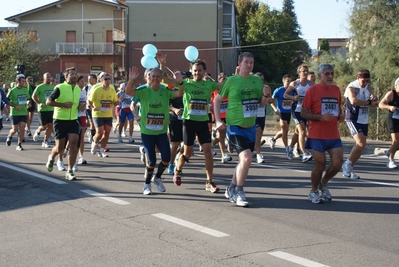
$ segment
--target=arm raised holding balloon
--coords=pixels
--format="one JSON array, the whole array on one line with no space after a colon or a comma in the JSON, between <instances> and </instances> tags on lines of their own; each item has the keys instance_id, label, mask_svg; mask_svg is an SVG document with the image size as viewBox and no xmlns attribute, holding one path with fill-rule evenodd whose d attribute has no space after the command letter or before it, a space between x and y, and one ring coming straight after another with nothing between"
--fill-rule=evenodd
<instances>
[{"instance_id":1,"label":"arm raised holding balloon","mask_svg":"<svg viewBox=\"0 0 399 267\"><path fill-rule=\"evenodd\" d=\"M163 82L165 82L167 84L175 85L176 81L172 78L171 79L172 74L174 77L175 73L172 71L166 66L167 54L164 54L160 51L158 51L156 55L156 59L158 60L160 67L160 68L164 73ZM167 74L169 73L170 75Z\"/></svg>"}]
</instances>

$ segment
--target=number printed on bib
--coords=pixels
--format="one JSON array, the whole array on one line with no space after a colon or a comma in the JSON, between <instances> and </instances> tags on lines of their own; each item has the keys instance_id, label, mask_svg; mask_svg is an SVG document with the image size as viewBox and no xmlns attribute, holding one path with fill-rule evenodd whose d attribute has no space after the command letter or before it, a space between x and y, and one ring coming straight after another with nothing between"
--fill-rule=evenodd
<instances>
[{"instance_id":1,"label":"number printed on bib","mask_svg":"<svg viewBox=\"0 0 399 267\"><path fill-rule=\"evenodd\" d=\"M242 101L243 115L244 118L255 117L257 116L257 112L259 105L259 101L256 99L247 99Z\"/></svg>"},{"instance_id":2,"label":"number printed on bib","mask_svg":"<svg viewBox=\"0 0 399 267\"><path fill-rule=\"evenodd\" d=\"M207 115L208 111L207 105L207 101L202 99L191 99L189 106L188 114L193 115L199 115L197 116Z\"/></svg>"},{"instance_id":3,"label":"number printed on bib","mask_svg":"<svg viewBox=\"0 0 399 267\"><path fill-rule=\"evenodd\" d=\"M18 95L17 100L18 98L18 103L19 105L23 105L27 104L27 96L25 95Z\"/></svg>"},{"instance_id":4,"label":"number printed on bib","mask_svg":"<svg viewBox=\"0 0 399 267\"><path fill-rule=\"evenodd\" d=\"M159 131L163 130L164 126L164 122L165 116L162 114L147 114L147 118L145 127L147 128L145 129Z\"/></svg>"},{"instance_id":5,"label":"number printed on bib","mask_svg":"<svg viewBox=\"0 0 399 267\"><path fill-rule=\"evenodd\" d=\"M321 100L322 106L321 111L321 115L323 115L329 112L333 115L336 116L338 116L339 110L338 99L334 98L322 98Z\"/></svg>"},{"instance_id":6,"label":"number printed on bib","mask_svg":"<svg viewBox=\"0 0 399 267\"><path fill-rule=\"evenodd\" d=\"M101 111L108 111L110 110L112 105L112 101L108 100L101 100L100 103L101 107L100 108Z\"/></svg>"},{"instance_id":7,"label":"number printed on bib","mask_svg":"<svg viewBox=\"0 0 399 267\"><path fill-rule=\"evenodd\" d=\"M221 101L220 108L220 113L226 113L228 104L228 102L226 101L222 102Z\"/></svg>"},{"instance_id":8,"label":"number printed on bib","mask_svg":"<svg viewBox=\"0 0 399 267\"><path fill-rule=\"evenodd\" d=\"M293 100L282 100L282 108L285 110L289 110L291 109L292 101Z\"/></svg>"},{"instance_id":9,"label":"number printed on bib","mask_svg":"<svg viewBox=\"0 0 399 267\"><path fill-rule=\"evenodd\" d=\"M47 100L49 96L50 96L53 91L51 90L48 90L44 91L45 100Z\"/></svg>"},{"instance_id":10,"label":"number printed on bib","mask_svg":"<svg viewBox=\"0 0 399 267\"><path fill-rule=\"evenodd\" d=\"M369 110L368 106L360 106L359 109L358 117L357 122L361 124L367 124L368 122Z\"/></svg>"}]
</instances>

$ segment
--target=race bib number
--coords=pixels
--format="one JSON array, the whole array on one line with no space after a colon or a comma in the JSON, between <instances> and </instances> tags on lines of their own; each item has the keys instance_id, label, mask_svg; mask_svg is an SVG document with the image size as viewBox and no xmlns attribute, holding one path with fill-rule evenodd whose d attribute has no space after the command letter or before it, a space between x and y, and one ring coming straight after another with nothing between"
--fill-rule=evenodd
<instances>
[{"instance_id":1,"label":"race bib number","mask_svg":"<svg viewBox=\"0 0 399 267\"><path fill-rule=\"evenodd\" d=\"M292 100L283 100L282 103L282 108L285 110L290 110L291 108Z\"/></svg>"},{"instance_id":2,"label":"race bib number","mask_svg":"<svg viewBox=\"0 0 399 267\"><path fill-rule=\"evenodd\" d=\"M208 107L207 102L206 100L198 99L192 99L190 102L189 107L188 114L193 115L201 116L203 115L207 115L208 111Z\"/></svg>"},{"instance_id":3,"label":"race bib number","mask_svg":"<svg viewBox=\"0 0 399 267\"><path fill-rule=\"evenodd\" d=\"M27 104L27 96L25 95L18 95L17 100L18 98L18 103L19 105L23 105Z\"/></svg>"},{"instance_id":4,"label":"race bib number","mask_svg":"<svg viewBox=\"0 0 399 267\"><path fill-rule=\"evenodd\" d=\"M256 99L248 99L242 101L243 115L244 118L256 117L259 105L259 101Z\"/></svg>"},{"instance_id":5,"label":"race bib number","mask_svg":"<svg viewBox=\"0 0 399 267\"><path fill-rule=\"evenodd\" d=\"M368 106L360 106L359 109L358 119L357 122L361 124L367 124L368 122L369 109Z\"/></svg>"},{"instance_id":6,"label":"race bib number","mask_svg":"<svg viewBox=\"0 0 399 267\"><path fill-rule=\"evenodd\" d=\"M159 131L163 130L165 117L163 114L148 114L147 116L145 128L149 130Z\"/></svg>"},{"instance_id":7,"label":"race bib number","mask_svg":"<svg viewBox=\"0 0 399 267\"><path fill-rule=\"evenodd\" d=\"M321 100L322 106L321 111L321 115L323 115L329 112L333 115L338 117L339 111L338 99L334 98L322 98Z\"/></svg>"},{"instance_id":8,"label":"race bib number","mask_svg":"<svg viewBox=\"0 0 399 267\"><path fill-rule=\"evenodd\" d=\"M395 108L397 109L393 112L392 118L395 119L399 120L399 108Z\"/></svg>"},{"instance_id":9,"label":"race bib number","mask_svg":"<svg viewBox=\"0 0 399 267\"><path fill-rule=\"evenodd\" d=\"M295 112L301 112L303 102L304 98L304 96L300 96L300 99L297 103L296 107Z\"/></svg>"},{"instance_id":10,"label":"race bib number","mask_svg":"<svg viewBox=\"0 0 399 267\"><path fill-rule=\"evenodd\" d=\"M127 96L129 97L125 97L125 98L122 102L122 103L121 107L124 108L130 108L131 102L132 102L131 97L132 96Z\"/></svg>"},{"instance_id":11,"label":"race bib number","mask_svg":"<svg viewBox=\"0 0 399 267\"><path fill-rule=\"evenodd\" d=\"M220 107L220 113L226 113L227 112L227 108L228 104L227 102L221 102Z\"/></svg>"},{"instance_id":12,"label":"race bib number","mask_svg":"<svg viewBox=\"0 0 399 267\"><path fill-rule=\"evenodd\" d=\"M101 100L100 103L100 111L107 111L111 110L112 104L113 103L109 100Z\"/></svg>"},{"instance_id":13,"label":"race bib number","mask_svg":"<svg viewBox=\"0 0 399 267\"><path fill-rule=\"evenodd\" d=\"M45 100L47 100L53 91L49 90L45 90L47 91L44 91Z\"/></svg>"}]
</instances>

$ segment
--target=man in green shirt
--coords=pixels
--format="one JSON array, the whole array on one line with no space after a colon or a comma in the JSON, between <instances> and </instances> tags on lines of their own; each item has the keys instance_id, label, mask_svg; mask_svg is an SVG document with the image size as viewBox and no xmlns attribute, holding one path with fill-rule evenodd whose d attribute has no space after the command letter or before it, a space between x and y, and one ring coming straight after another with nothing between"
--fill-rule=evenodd
<instances>
[{"instance_id":1,"label":"man in green shirt","mask_svg":"<svg viewBox=\"0 0 399 267\"><path fill-rule=\"evenodd\" d=\"M220 105L223 97L228 97L228 104L226 116L227 132L229 141L238 153L239 161L233 175L232 180L229 186L226 190L225 195L231 202L243 207L248 206L243 187L247 177L252 160L252 153L254 149L256 138L256 120L258 107L264 107L271 97L270 87L264 87L261 79L257 76L251 75L254 65L254 58L252 54L247 51L239 55L238 62L238 73L228 78L215 98L214 103L215 120L217 129L224 129L226 126L220 116Z\"/></svg>"},{"instance_id":2,"label":"man in green shirt","mask_svg":"<svg viewBox=\"0 0 399 267\"><path fill-rule=\"evenodd\" d=\"M21 151L23 150L21 143L24 138L26 124L27 122L27 116L28 112L27 109L27 101L31 97L28 90L25 86L25 76L22 74L18 74L16 78L16 86L14 87L8 92L7 97L10 103L9 104L11 108L11 114L10 112L11 117L12 127L7 138L6 142L7 146L11 145L12 136L19 131L18 142L18 146L17 144L16 150Z\"/></svg>"},{"instance_id":3,"label":"man in green shirt","mask_svg":"<svg viewBox=\"0 0 399 267\"><path fill-rule=\"evenodd\" d=\"M33 93L32 99L34 100L38 107L40 125L34 134L33 139L34 141L38 141L41 131L45 131L44 141L42 143L42 147L48 148L50 147L47 140L49 139L53 129L53 119L54 107L46 105L46 101L53 91L55 86L50 82L52 82L52 78L51 74L47 72L43 76L43 83L36 87Z\"/></svg>"}]
</instances>

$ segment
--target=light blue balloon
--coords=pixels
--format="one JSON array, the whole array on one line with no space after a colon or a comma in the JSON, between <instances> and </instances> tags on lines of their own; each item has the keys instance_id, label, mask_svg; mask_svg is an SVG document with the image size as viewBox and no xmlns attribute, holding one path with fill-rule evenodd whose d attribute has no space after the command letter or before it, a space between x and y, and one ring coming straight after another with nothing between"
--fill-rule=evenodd
<instances>
[{"instance_id":1,"label":"light blue balloon","mask_svg":"<svg viewBox=\"0 0 399 267\"><path fill-rule=\"evenodd\" d=\"M142 52L144 56L150 56L155 57L157 52L157 48L153 45L151 44L147 44L143 47Z\"/></svg>"},{"instance_id":2,"label":"light blue balloon","mask_svg":"<svg viewBox=\"0 0 399 267\"><path fill-rule=\"evenodd\" d=\"M188 46L185 50L184 54L187 60L191 62L193 62L198 58L199 54L199 52L197 48L193 46Z\"/></svg>"},{"instance_id":3,"label":"light blue balloon","mask_svg":"<svg viewBox=\"0 0 399 267\"><path fill-rule=\"evenodd\" d=\"M156 59L152 56L143 56L141 59L141 64L144 68L148 69L149 68L153 68L158 67L158 63Z\"/></svg>"}]
</instances>

